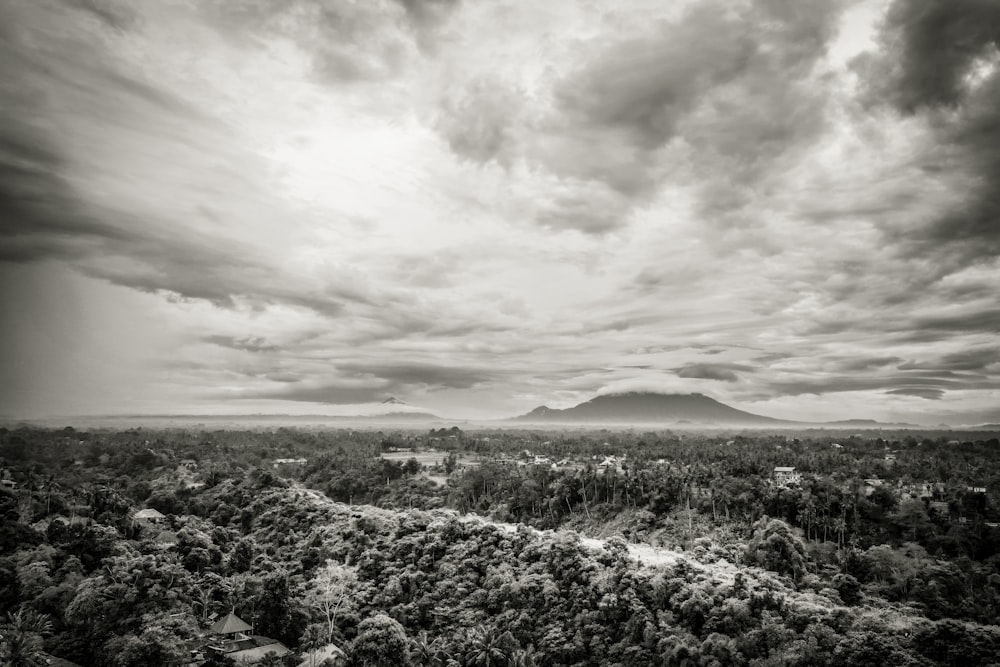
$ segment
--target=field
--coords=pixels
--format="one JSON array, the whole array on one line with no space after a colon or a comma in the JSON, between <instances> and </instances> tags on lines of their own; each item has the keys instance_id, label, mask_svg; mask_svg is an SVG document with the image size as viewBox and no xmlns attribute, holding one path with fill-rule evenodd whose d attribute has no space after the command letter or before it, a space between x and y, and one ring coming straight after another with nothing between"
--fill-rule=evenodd
<instances>
[{"instance_id":1,"label":"field","mask_svg":"<svg viewBox=\"0 0 1000 667\"><path fill-rule=\"evenodd\" d=\"M442 465L444 460L448 457L448 452L438 451L415 451L387 452L380 455L385 460L404 462L412 458L422 465L428 467ZM457 468L464 468L475 467L482 464L483 458L475 453L463 452L457 454Z\"/></svg>"}]
</instances>

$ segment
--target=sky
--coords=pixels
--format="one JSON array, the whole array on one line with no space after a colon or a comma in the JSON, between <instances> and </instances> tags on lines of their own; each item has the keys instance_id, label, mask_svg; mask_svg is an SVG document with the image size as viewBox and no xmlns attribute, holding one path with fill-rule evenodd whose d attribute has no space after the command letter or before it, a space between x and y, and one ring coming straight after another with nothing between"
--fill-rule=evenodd
<instances>
[{"instance_id":1,"label":"sky","mask_svg":"<svg viewBox=\"0 0 1000 667\"><path fill-rule=\"evenodd\" d=\"M475 0L10 0L0 3L0 414L17 418L123 414L359 414L390 396L445 416L474 419L513 416L543 404L557 408L621 391L699 392L753 413L802 420L861 418L966 424L1000 420L1000 3L993 0L519 1Z\"/></svg>"}]
</instances>

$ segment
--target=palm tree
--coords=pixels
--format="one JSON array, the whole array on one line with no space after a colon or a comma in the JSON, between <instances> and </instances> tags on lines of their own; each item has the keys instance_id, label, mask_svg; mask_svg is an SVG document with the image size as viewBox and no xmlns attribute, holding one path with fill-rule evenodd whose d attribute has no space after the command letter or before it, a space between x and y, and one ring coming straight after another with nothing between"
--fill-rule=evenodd
<instances>
[{"instance_id":1,"label":"palm tree","mask_svg":"<svg viewBox=\"0 0 1000 667\"><path fill-rule=\"evenodd\" d=\"M49 664L43 649L42 636L51 634L52 626L48 617L33 610L22 609L15 613L9 613L6 621L0 625L0 664L11 667L39 667Z\"/></svg>"},{"instance_id":2,"label":"palm tree","mask_svg":"<svg viewBox=\"0 0 1000 667\"><path fill-rule=\"evenodd\" d=\"M508 655L502 646L501 637L494 631L479 625L468 634L466 652L466 662L477 667L500 667L507 665Z\"/></svg>"},{"instance_id":3,"label":"palm tree","mask_svg":"<svg viewBox=\"0 0 1000 667\"><path fill-rule=\"evenodd\" d=\"M538 654L534 649L532 645L527 648L519 649L513 652L509 659L508 664L509 667L537 667L536 657Z\"/></svg>"},{"instance_id":4,"label":"palm tree","mask_svg":"<svg viewBox=\"0 0 1000 667\"><path fill-rule=\"evenodd\" d=\"M449 658L451 657L440 638L431 638L428 632L425 630L420 632L416 638L412 640L411 656L415 664L421 667L439 667L446 664Z\"/></svg>"}]
</instances>

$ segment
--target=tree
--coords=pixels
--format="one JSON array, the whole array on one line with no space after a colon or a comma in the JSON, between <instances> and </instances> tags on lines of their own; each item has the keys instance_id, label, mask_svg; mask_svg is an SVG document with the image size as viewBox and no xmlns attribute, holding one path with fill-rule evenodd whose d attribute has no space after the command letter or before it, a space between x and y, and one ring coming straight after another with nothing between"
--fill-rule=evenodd
<instances>
[{"instance_id":1,"label":"tree","mask_svg":"<svg viewBox=\"0 0 1000 667\"><path fill-rule=\"evenodd\" d=\"M250 570L254 556L254 548L252 540L248 538L241 538L233 548L229 556L229 565L231 570L236 573L243 573Z\"/></svg>"},{"instance_id":2,"label":"tree","mask_svg":"<svg viewBox=\"0 0 1000 667\"><path fill-rule=\"evenodd\" d=\"M190 617L162 614L146 615L141 619L141 632L112 638L107 643L105 650L108 663L116 667L138 667L157 664L180 664L190 656L185 642L197 636L197 629Z\"/></svg>"},{"instance_id":3,"label":"tree","mask_svg":"<svg viewBox=\"0 0 1000 667\"><path fill-rule=\"evenodd\" d=\"M43 649L43 636L51 634L52 626L48 617L33 610L23 608L14 613L8 614L7 620L0 625L0 663L6 667L41 667L48 664Z\"/></svg>"},{"instance_id":4,"label":"tree","mask_svg":"<svg viewBox=\"0 0 1000 667\"><path fill-rule=\"evenodd\" d=\"M333 641L336 624L337 614L343 610L349 598L349 592L357 584L357 569L331 561L327 561L326 565L318 571L316 575L310 583L305 596L305 603L309 608L319 611L323 616L326 623L326 642Z\"/></svg>"},{"instance_id":5,"label":"tree","mask_svg":"<svg viewBox=\"0 0 1000 667\"><path fill-rule=\"evenodd\" d=\"M495 629L479 626L470 631L465 640L465 662L476 667L499 667L507 664L513 654L519 647L516 641L508 631L500 635Z\"/></svg>"},{"instance_id":6,"label":"tree","mask_svg":"<svg viewBox=\"0 0 1000 667\"><path fill-rule=\"evenodd\" d=\"M806 571L806 554L804 545L785 522L778 519L762 520L757 522L753 536L747 547L748 560L752 563L781 574L791 574L797 582Z\"/></svg>"},{"instance_id":7,"label":"tree","mask_svg":"<svg viewBox=\"0 0 1000 667\"><path fill-rule=\"evenodd\" d=\"M317 660L316 651L327 643L327 627L321 624L308 625L299 640L299 646L302 651L309 654L309 667L317 667Z\"/></svg>"},{"instance_id":8,"label":"tree","mask_svg":"<svg viewBox=\"0 0 1000 667\"><path fill-rule=\"evenodd\" d=\"M378 614L362 621L358 626L358 634L351 646L350 657L350 665L358 667L408 667L412 664L409 654L409 644L403 627L395 620L383 614Z\"/></svg>"},{"instance_id":9,"label":"tree","mask_svg":"<svg viewBox=\"0 0 1000 667\"><path fill-rule=\"evenodd\" d=\"M439 667L446 664L450 657L445 644L440 637L431 637L426 630L422 630L411 642L411 660L419 667Z\"/></svg>"},{"instance_id":10,"label":"tree","mask_svg":"<svg viewBox=\"0 0 1000 667\"><path fill-rule=\"evenodd\" d=\"M853 606L861 603L861 585L855 577L849 574L842 573L836 575L833 579L833 584L843 602L847 605Z\"/></svg>"}]
</instances>

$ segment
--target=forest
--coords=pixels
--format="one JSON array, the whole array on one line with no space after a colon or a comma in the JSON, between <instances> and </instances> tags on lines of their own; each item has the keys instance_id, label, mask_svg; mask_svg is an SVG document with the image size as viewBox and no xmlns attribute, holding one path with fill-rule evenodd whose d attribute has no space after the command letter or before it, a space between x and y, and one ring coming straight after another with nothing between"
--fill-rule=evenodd
<instances>
[{"instance_id":1,"label":"forest","mask_svg":"<svg viewBox=\"0 0 1000 667\"><path fill-rule=\"evenodd\" d=\"M227 655L201 651L210 625L231 612L291 652L260 657L259 664L427 665L981 665L1000 664L1000 514L1000 444L993 433L805 432L792 434L605 431L469 430L165 430L85 431L20 427L0 430L0 657L4 664L35 665L52 656L86 666L231 664ZM795 469L794 481L775 479L777 467Z\"/></svg>"}]
</instances>

